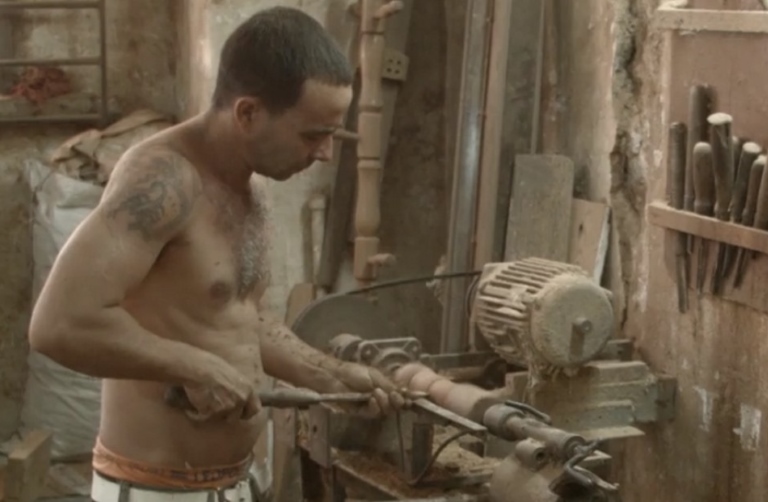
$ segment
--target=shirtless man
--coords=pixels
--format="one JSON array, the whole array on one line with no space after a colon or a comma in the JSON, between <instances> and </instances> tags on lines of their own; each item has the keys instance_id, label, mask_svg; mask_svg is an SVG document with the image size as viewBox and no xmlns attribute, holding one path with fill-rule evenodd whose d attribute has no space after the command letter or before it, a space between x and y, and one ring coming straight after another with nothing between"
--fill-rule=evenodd
<instances>
[{"instance_id":1,"label":"shirtless man","mask_svg":"<svg viewBox=\"0 0 768 502\"><path fill-rule=\"evenodd\" d=\"M352 97L352 72L347 60L319 23L297 9L275 8L260 12L246 21L225 41L211 110L171 128L128 150L115 168L98 208L79 226L62 249L34 308L30 330L31 347L72 370L104 379L100 433L94 449L94 482L91 497L97 502L156 502L172 496L175 502L207 502L218 492L230 502L240 502L257 496L246 479L253 448L266 420L256 393L265 386L264 374L321 392L373 391L372 411L384 412L404 406L406 401L391 382L380 373L360 365L341 363L304 344L282 324L267 317L258 306L267 284L265 201L251 182L254 173L281 181L332 157L333 132L341 126ZM182 385L198 413L193 417L164 403L164 394L171 385Z\"/></svg>"}]
</instances>

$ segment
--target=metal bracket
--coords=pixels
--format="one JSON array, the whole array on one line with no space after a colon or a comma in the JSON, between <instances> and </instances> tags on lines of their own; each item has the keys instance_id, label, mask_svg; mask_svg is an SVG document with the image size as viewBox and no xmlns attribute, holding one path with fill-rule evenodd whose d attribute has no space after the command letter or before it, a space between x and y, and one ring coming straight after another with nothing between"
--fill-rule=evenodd
<instances>
[{"instance_id":1,"label":"metal bracket","mask_svg":"<svg viewBox=\"0 0 768 502\"><path fill-rule=\"evenodd\" d=\"M385 79L397 81L406 81L409 65L409 58L402 52L389 48L385 48L384 53L382 73L382 78Z\"/></svg>"},{"instance_id":2,"label":"metal bracket","mask_svg":"<svg viewBox=\"0 0 768 502\"><path fill-rule=\"evenodd\" d=\"M308 413L308 425L309 429L308 434L308 451L310 459L325 468L329 468L332 464L330 439L331 435L329 423L329 416L330 412L328 408L322 405L316 405L309 408Z\"/></svg>"}]
</instances>

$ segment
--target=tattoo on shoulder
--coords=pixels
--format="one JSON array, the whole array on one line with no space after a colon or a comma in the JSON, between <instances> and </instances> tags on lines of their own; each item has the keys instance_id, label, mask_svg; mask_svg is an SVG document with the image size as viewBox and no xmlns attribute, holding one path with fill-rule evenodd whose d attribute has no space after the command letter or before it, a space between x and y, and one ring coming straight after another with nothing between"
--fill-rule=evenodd
<instances>
[{"instance_id":1,"label":"tattoo on shoulder","mask_svg":"<svg viewBox=\"0 0 768 502\"><path fill-rule=\"evenodd\" d=\"M140 233L145 241L152 241L177 229L184 223L192 211L194 200L199 191L198 183L191 183L184 171L187 167L182 159L175 154L168 152L149 154L137 160L136 164L126 166L125 169L134 171L128 172L118 182L122 185L116 188L120 194L107 208L107 216L112 219L124 219L127 223L128 229Z\"/></svg>"}]
</instances>

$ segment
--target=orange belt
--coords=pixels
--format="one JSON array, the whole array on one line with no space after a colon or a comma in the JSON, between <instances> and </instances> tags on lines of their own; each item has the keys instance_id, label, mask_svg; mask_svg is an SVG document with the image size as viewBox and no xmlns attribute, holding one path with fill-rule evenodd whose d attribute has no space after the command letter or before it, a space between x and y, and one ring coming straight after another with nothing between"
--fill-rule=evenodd
<instances>
[{"instance_id":1,"label":"orange belt","mask_svg":"<svg viewBox=\"0 0 768 502\"><path fill-rule=\"evenodd\" d=\"M182 469L153 466L122 457L108 450L97 437L93 453L92 468L97 472L109 478L141 486L157 488L192 490L197 490L221 488L231 486L247 478L252 459L250 456L243 461L232 465L198 468L188 468Z\"/></svg>"}]
</instances>

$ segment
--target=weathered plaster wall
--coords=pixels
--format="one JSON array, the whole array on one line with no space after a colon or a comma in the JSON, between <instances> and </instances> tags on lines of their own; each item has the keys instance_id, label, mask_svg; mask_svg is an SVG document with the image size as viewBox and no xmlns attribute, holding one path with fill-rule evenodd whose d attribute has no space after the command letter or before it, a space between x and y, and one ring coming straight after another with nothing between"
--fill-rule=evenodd
<instances>
[{"instance_id":1,"label":"weathered plaster wall","mask_svg":"<svg viewBox=\"0 0 768 502\"><path fill-rule=\"evenodd\" d=\"M747 301L762 308L751 308L723 298L691 294L691 310L684 315L677 312L674 279L668 258L670 251L666 231L647 225L641 239L648 266L637 268L641 286L647 289L635 312L629 311L627 331L636 341L639 350L655 369L672 374L679 378L677 419L668 425L650 430L646 439L628 444L624 480L645 489L632 500L692 500L711 502L734 500L765 500L768 495L764 474L768 461L765 453L768 442L765 433L768 399L763 386L764 368L768 350L765 334L768 323L764 291L765 259L754 263L744 287ZM747 134L765 147L764 117L768 109L760 87L747 82L764 79L764 59L753 66L749 54L761 55L765 40L747 36L705 34L688 36L674 47L677 61L691 60L692 65L670 66L665 52L668 47L661 32L642 29L637 34L639 50L633 74L641 85L636 95L644 111L637 124L649 124L640 156L647 167L648 201L663 199L666 187L666 132L671 120L686 120L687 86L704 80L714 86L717 109L734 114L734 134ZM694 2L694 7L764 9L758 1L735 0L703 1ZM654 6L647 2L635 13L639 26L646 26Z\"/></svg>"},{"instance_id":2,"label":"weathered plaster wall","mask_svg":"<svg viewBox=\"0 0 768 502\"><path fill-rule=\"evenodd\" d=\"M0 275L3 279L0 290L0 441L15 430L25 378L26 330L30 308L31 268L29 221L28 207L32 197L21 176L24 163L31 159L45 160L59 144L80 130L72 126L31 126L25 127L0 125L0 247ZM175 70L173 17L170 3L153 0L135 0L128 2L108 0L107 8L110 108L114 113L128 113L139 107L150 107L168 114L176 114L175 86L171 77ZM56 11L12 17L11 57L77 57L93 55L97 50L94 14L86 11ZM53 109L68 109L75 103L86 112L92 99L82 97L95 90L93 70L74 72L78 93L54 100Z\"/></svg>"}]
</instances>

